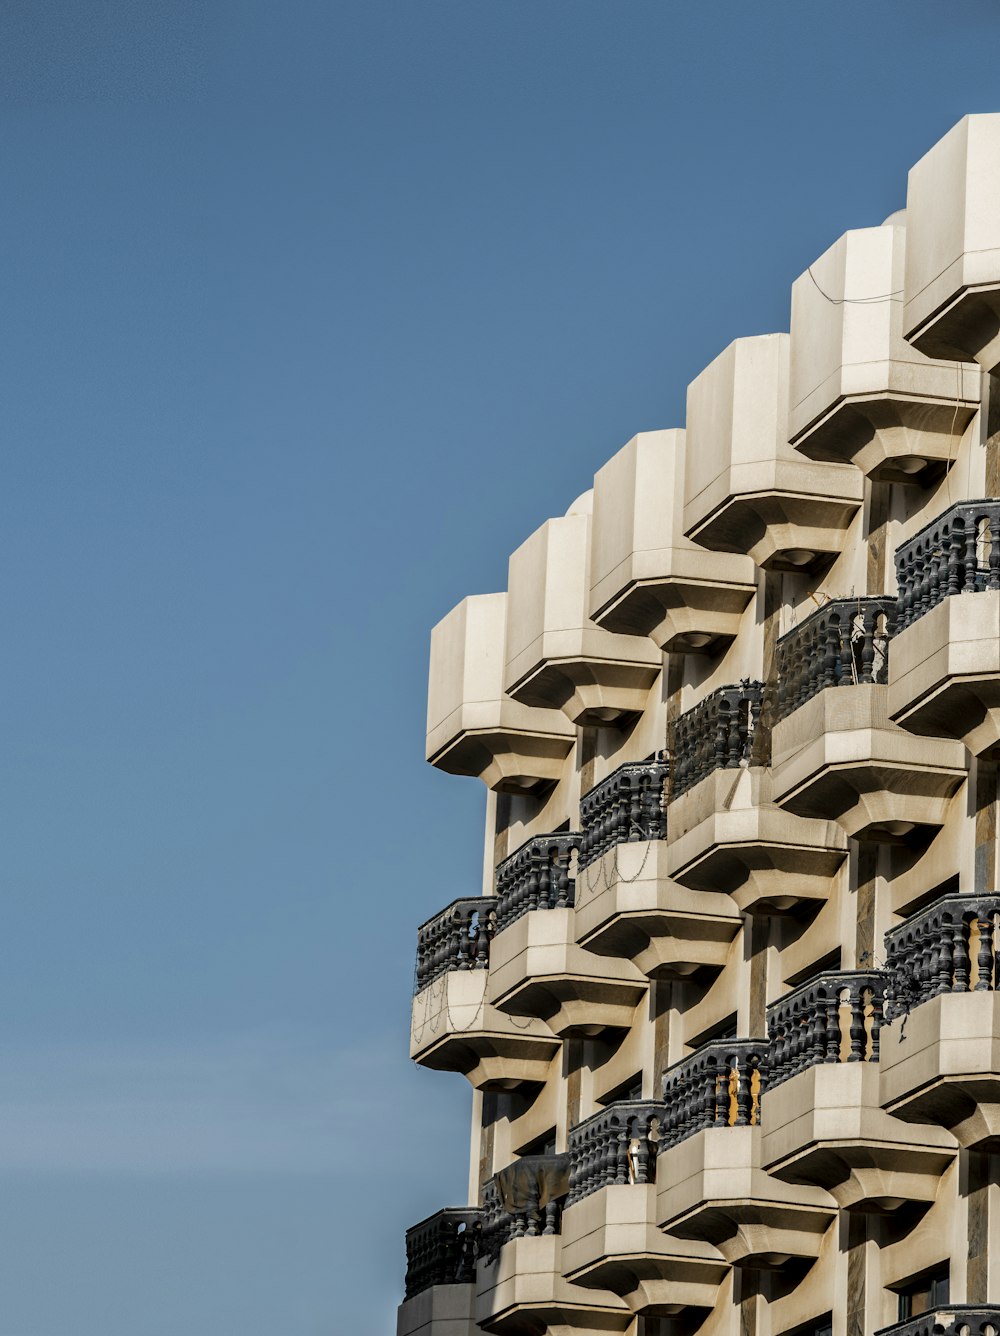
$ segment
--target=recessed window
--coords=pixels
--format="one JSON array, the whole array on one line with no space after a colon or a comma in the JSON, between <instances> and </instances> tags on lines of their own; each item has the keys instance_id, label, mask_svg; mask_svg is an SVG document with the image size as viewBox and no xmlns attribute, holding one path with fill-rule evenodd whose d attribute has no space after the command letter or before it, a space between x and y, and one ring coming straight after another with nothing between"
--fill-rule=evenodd
<instances>
[{"instance_id":1,"label":"recessed window","mask_svg":"<svg viewBox=\"0 0 1000 1336\"><path fill-rule=\"evenodd\" d=\"M949 1274L947 1266L942 1266L915 1279L907 1282L898 1289L898 1320L902 1321L922 1315L935 1307L949 1302Z\"/></svg>"}]
</instances>

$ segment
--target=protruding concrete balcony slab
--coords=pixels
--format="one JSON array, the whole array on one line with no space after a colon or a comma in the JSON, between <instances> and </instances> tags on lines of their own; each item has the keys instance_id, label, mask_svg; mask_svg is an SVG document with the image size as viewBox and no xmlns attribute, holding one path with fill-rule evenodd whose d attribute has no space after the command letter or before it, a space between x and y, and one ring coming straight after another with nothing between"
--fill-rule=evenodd
<instances>
[{"instance_id":1,"label":"protruding concrete balcony slab","mask_svg":"<svg viewBox=\"0 0 1000 1336\"><path fill-rule=\"evenodd\" d=\"M835 819L847 835L868 840L900 841L917 828L939 828L944 822L952 796L966 777L967 759L963 745L943 739L919 739L893 723L888 714L888 666L896 609L895 598L863 598L829 602L778 641L779 690L772 740L773 798L784 809L802 817Z\"/></svg>"},{"instance_id":2,"label":"protruding concrete balcony slab","mask_svg":"<svg viewBox=\"0 0 1000 1336\"><path fill-rule=\"evenodd\" d=\"M566 1184L558 1182L558 1174L544 1169L534 1174L527 1159L519 1163L527 1169L516 1184L508 1184L506 1207L498 1184L503 1174L489 1181L484 1190L483 1246L477 1274L475 1317L482 1329L500 1334L545 1332L568 1336L581 1331L624 1333L633 1317L621 1299L605 1290L576 1286L563 1276L561 1235ZM564 1157L547 1157L554 1163Z\"/></svg>"},{"instance_id":3,"label":"protruding concrete balcony slab","mask_svg":"<svg viewBox=\"0 0 1000 1336\"><path fill-rule=\"evenodd\" d=\"M426 756L432 765L449 773L478 776L492 789L514 793L546 787L558 780L575 739L575 730L560 710L534 708L511 699L503 690L503 673L507 595L502 593L467 597L435 627L432 633L428 701Z\"/></svg>"},{"instance_id":4,"label":"protruding concrete balcony slab","mask_svg":"<svg viewBox=\"0 0 1000 1336\"><path fill-rule=\"evenodd\" d=\"M667 871L673 879L694 890L728 892L739 909L782 912L829 895L831 878L847 854L846 836L836 824L827 820L791 817L773 802L770 772L749 764L763 689L761 683L747 683L719 689L678 719L674 734L673 799L667 808L671 838L668 846Z\"/></svg>"},{"instance_id":5,"label":"protruding concrete balcony slab","mask_svg":"<svg viewBox=\"0 0 1000 1336\"><path fill-rule=\"evenodd\" d=\"M589 607L592 620L612 633L650 636L659 647L674 652L702 652L713 650L736 635L742 615L756 590L756 573L749 557L710 551L690 541L683 533L685 434L681 429L637 434L595 476Z\"/></svg>"},{"instance_id":6,"label":"protruding concrete balcony slab","mask_svg":"<svg viewBox=\"0 0 1000 1336\"><path fill-rule=\"evenodd\" d=\"M614 724L639 714L662 667L662 655L648 639L631 635L616 635L595 625L589 618L590 510L591 493L586 493L563 518L552 519L538 529L510 558L504 684L509 695L524 705L561 710L573 724Z\"/></svg>"},{"instance_id":7,"label":"protruding concrete balcony slab","mask_svg":"<svg viewBox=\"0 0 1000 1336\"><path fill-rule=\"evenodd\" d=\"M925 484L953 463L961 437L980 403L980 372L974 364L956 367L925 357L903 338L902 302L886 295L903 291L906 230L899 215L893 215L883 226L847 232L794 283L792 290L789 435L791 443L809 459L853 463L874 480Z\"/></svg>"},{"instance_id":8,"label":"protruding concrete balcony slab","mask_svg":"<svg viewBox=\"0 0 1000 1336\"><path fill-rule=\"evenodd\" d=\"M703 967L721 969L741 919L728 897L714 892L693 892L669 879L666 873L667 850L663 790L669 768L662 762L625 763L581 799L582 835L576 884L576 941L592 952L631 959L648 978L684 977Z\"/></svg>"},{"instance_id":9,"label":"protruding concrete balcony slab","mask_svg":"<svg viewBox=\"0 0 1000 1336\"><path fill-rule=\"evenodd\" d=\"M710 1042L664 1074L665 1115L657 1165L657 1223L670 1234L711 1244L730 1265L763 1269L781 1266L791 1259L813 1259L818 1256L822 1238L835 1213L835 1201L816 1187L786 1184L767 1174L762 1166L760 1121L767 1049L767 1041L735 1040Z\"/></svg>"},{"instance_id":10,"label":"protruding concrete balcony slab","mask_svg":"<svg viewBox=\"0 0 1000 1336\"><path fill-rule=\"evenodd\" d=\"M604 1288L623 1298L631 1311L648 1316L673 1316L687 1309L712 1309L727 1265L712 1245L665 1236L655 1225L655 1183L659 1121L663 1111L658 1103L627 1101L612 1104L570 1131L569 1148L571 1166L570 1189L562 1223L562 1262L565 1276L579 1286Z\"/></svg>"},{"instance_id":11,"label":"protruding concrete balcony slab","mask_svg":"<svg viewBox=\"0 0 1000 1336\"><path fill-rule=\"evenodd\" d=\"M935 1306L919 1316L898 1322L877 1332L875 1336L995 1336L1000 1329L1000 1305L949 1304Z\"/></svg>"},{"instance_id":12,"label":"protruding concrete balcony slab","mask_svg":"<svg viewBox=\"0 0 1000 1336\"><path fill-rule=\"evenodd\" d=\"M909 172L906 215L907 237L903 322L906 338L926 356L950 360L975 360L988 371L1000 364L1000 114L965 116Z\"/></svg>"},{"instance_id":13,"label":"protruding concrete balcony slab","mask_svg":"<svg viewBox=\"0 0 1000 1336\"><path fill-rule=\"evenodd\" d=\"M698 376L688 389L684 530L689 538L711 550L749 554L761 568L799 570L821 564L843 548L845 534L863 499L863 477L853 466L807 460L787 442L789 337L785 333L736 340Z\"/></svg>"},{"instance_id":14,"label":"protruding concrete balcony slab","mask_svg":"<svg viewBox=\"0 0 1000 1336\"><path fill-rule=\"evenodd\" d=\"M827 1189L841 1208L888 1212L909 1201L933 1201L941 1175L955 1151L953 1137L939 1129L914 1130L887 1114L880 1106L878 1062L884 979L881 971L850 971L823 974L793 990L768 1008L769 1060L762 1124L762 1156L765 1169L787 1183L812 1185Z\"/></svg>"},{"instance_id":15,"label":"protruding concrete balcony slab","mask_svg":"<svg viewBox=\"0 0 1000 1336\"><path fill-rule=\"evenodd\" d=\"M475 1336L476 1330L474 1319L476 1263L480 1251L482 1212L480 1208L445 1208L406 1231L407 1264L405 1298L398 1311L396 1336Z\"/></svg>"},{"instance_id":16,"label":"protruding concrete balcony slab","mask_svg":"<svg viewBox=\"0 0 1000 1336\"><path fill-rule=\"evenodd\" d=\"M417 969L411 1022L410 1055L418 1063L431 1069L459 1071L478 1089L507 1089L544 1080L559 1043L541 1020L517 1021L486 1003L490 944L496 928L496 898L477 897L454 902L418 929Z\"/></svg>"},{"instance_id":17,"label":"protruding concrete balcony slab","mask_svg":"<svg viewBox=\"0 0 1000 1336\"><path fill-rule=\"evenodd\" d=\"M492 941L487 1001L512 1017L535 1017L544 1021L553 1035L596 1034L608 1029L629 1027L648 982L630 961L597 956L575 943L573 913L575 890L570 861L581 837L577 834L534 837L501 864L497 870L498 932Z\"/></svg>"},{"instance_id":18,"label":"protruding concrete balcony slab","mask_svg":"<svg viewBox=\"0 0 1000 1336\"><path fill-rule=\"evenodd\" d=\"M889 668L889 710L893 719L908 731L921 735L959 738L975 755L992 754L1000 743L1000 500L959 502L899 547L895 557L899 587L897 624Z\"/></svg>"},{"instance_id":19,"label":"protruding concrete balcony slab","mask_svg":"<svg viewBox=\"0 0 1000 1336\"><path fill-rule=\"evenodd\" d=\"M1000 1150L1000 1003L997 956L1000 898L948 895L886 934L886 972L891 992L891 1023L883 1026L880 1038L881 1103L896 1119L946 1127L963 1147Z\"/></svg>"}]
</instances>

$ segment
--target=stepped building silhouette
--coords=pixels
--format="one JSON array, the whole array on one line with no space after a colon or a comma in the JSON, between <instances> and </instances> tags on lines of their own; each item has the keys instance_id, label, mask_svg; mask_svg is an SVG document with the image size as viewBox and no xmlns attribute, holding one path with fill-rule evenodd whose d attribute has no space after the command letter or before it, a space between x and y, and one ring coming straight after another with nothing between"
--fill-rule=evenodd
<instances>
[{"instance_id":1,"label":"stepped building silhouette","mask_svg":"<svg viewBox=\"0 0 1000 1336\"><path fill-rule=\"evenodd\" d=\"M467 597L432 632L426 755L437 768L486 783L485 879L470 866L451 888L461 895L419 927L410 1053L424 1067L463 1073L474 1088L468 1204L438 1209L406 1232L406 1296L398 1315L398 1336L607 1333L623 1336L848 1336L1000 1333L1000 912L997 859L1000 738L1000 114L965 117L909 173L906 207L880 225L847 232L792 285L789 332L736 340L689 385L685 428L639 433L596 474L593 486L511 555L507 591Z\"/></svg>"}]
</instances>

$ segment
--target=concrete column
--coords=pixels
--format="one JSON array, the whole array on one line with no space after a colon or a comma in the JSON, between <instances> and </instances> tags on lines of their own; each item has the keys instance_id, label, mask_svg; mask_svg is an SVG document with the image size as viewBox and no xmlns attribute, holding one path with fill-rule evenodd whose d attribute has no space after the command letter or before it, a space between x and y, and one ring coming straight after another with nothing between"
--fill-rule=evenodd
<instances>
[{"instance_id":1,"label":"concrete column","mask_svg":"<svg viewBox=\"0 0 1000 1336\"><path fill-rule=\"evenodd\" d=\"M844 1336L867 1336L879 1326L881 1292L879 1270L879 1252L874 1236L874 1219L862 1212L845 1211L840 1213L841 1245L846 1257L846 1281L844 1323ZM837 1336L837 1321L835 1309L834 1331Z\"/></svg>"},{"instance_id":2,"label":"concrete column","mask_svg":"<svg viewBox=\"0 0 1000 1336\"><path fill-rule=\"evenodd\" d=\"M771 733L773 727L777 688L777 662L776 647L780 626L780 614L782 603L783 578L780 572L765 571L763 578L763 656L762 669L764 689L760 715L754 735L750 759L753 766L769 766L771 758Z\"/></svg>"},{"instance_id":3,"label":"concrete column","mask_svg":"<svg viewBox=\"0 0 1000 1336\"><path fill-rule=\"evenodd\" d=\"M995 370L983 376L984 392L986 396L985 429L985 494L989 497L1000 497L1000 374Z\"/></svg>"},{"instance_id":4,"label":"concrete column","mask_svg":"<svg viewBox=\"0 0 1000 1336\"><path fill-rule=\"evenodd\" d=\"M879 596L887 593L887 532L891 495L891 484L880 482L869 483L866 544L867 554L866 589L868 596Z\"/></svg>"},{"instance_id":5,"label":"concrete column","mask_svg":"<svg viewBox=\"0 0 1000 1336\"><path fill-rule=\"evenodd\" d=\"M973 780L975 787L975 842L974 885L976 894L991 893L997 888L996 854L997 850L997 822L998 770L997 763L981 757L975 760L975 772Z\"/></svg>"},{"instance_id":6,"label":"concrete column","mask_svg":"<svg viewBox=\"0 0 1000 1336\"><path fill-rule=\"evenodd\" d=\"M874 969L876 962L876 935L879 846L870 842L859 842L856 864L856 878L855 901L856 920L854 969ZM844 968L851 968L850 962L843 961Z\"/></svg>"},{"instance_id":7,"label":"concrete column","mask_svg":"<svg viewBox=\"0 0 1000 1336\"><path fill-rule=\"evenodd\" d=\"M652 1024L654 1048L652 1066L652 1087L648 1098L657 1099L661 1096L663 1074L671 1062L670 1047L670 1036L674 986L671 980L658 981L654 980L650 983L649 996L650 1017Z\"/></svg>"}]
</instances>

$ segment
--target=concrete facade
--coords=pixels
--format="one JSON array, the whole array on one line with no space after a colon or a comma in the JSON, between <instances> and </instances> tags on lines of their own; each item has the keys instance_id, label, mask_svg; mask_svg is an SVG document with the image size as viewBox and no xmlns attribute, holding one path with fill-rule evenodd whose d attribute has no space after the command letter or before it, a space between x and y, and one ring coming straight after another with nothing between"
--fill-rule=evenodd
<instances>
[{"instance_id":1,"label":"concrete facade","mask_svg":"<svg viewBox=\"0 0 1000 1336\"><path fill-rule=\"evenodd\" d=\"M441 1210L407 1231L407 1296L399 1311L398 1336L612 1332L624 1336L916 1336L1000 1331L1000 898L997 873L1000 725L1000 115L967 116L910 171L906 210L836 241L792 286L790 332L735 340L689 386L686 427L642 433L617 450L566 514L547 521L510 558L508 591L466 598L432 632L426 758L488 787L483 874L471 867L456 899L419 928L410 1056L427 1067L464 1073L474 1089L468 1204Z\"/></svg>"}]
</instances>

